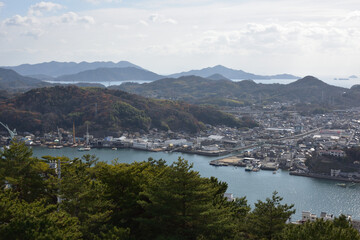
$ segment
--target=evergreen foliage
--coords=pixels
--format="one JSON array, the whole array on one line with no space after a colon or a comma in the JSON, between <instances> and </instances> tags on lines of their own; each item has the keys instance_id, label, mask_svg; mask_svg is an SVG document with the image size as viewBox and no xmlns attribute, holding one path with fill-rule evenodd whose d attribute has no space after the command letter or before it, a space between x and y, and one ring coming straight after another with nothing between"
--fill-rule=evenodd
<instances>
[{"instance_id":1,"label":"evergreen foliage","mask_svg":"<svg viewBox=\"0 0 360 240\"><path fill-rule=\"evenodd\" d=\"M250 224L249 228L251 235L259 236L261 240L262 238L270 240L272 239L276 239L278 235L282 232L286 225L286 222L290 217L296 211L291 209L295 206L293 205L281 204L282 198L277 195L277 192L274 192L271 198L267 198L265 202L259 200L255 204L255 208L253 212L249 216L249 220Z\"/></svg>"},{"instance_id":2,"label":"evergreen foliage","mask_svg":"<svg viewBox=\"0 0 360 240\"><path fill-rule=\"evenodd\" d=\"M31 151L23 143L13 142L11 146L0 152L0 239L130 239L215 239L291 239L360 239L360 235L343 216L333 221L318 221L301 225L286 224L287 219L294 213L293 205L282 204L282 199L275 191L271 198L256 203L252 211L244 197L229 203L224 196L228 185L213 178L202 178L185 159L180 158L170 166L163 160L150 159L144 162L135 162L131 164L118 163L116 160L111 164L99 162L95 156L85 155L81 158L70 159L66 157L56 157L46 156L41 159L34 158ZM59 172L49 167L46 162L61 163L61 178L58 177Z\"/></svg>"},{"instance_id":3,"label":"evergreen foliage","mask_svg":"<svg viewBox=\"0 0 360 240\"><path fill-rule=\"evenodd\" d=\"M318 219L314 222L307 222L302 225L287 225L285 229L281 235L281 239L292 240L300 240L302 239L313 240L359 240L360 238L359 233L353 228L351 226L349 222L344 215L342 215L333 221L325 221L322 219Z\"/></svg>"}]
</instances>

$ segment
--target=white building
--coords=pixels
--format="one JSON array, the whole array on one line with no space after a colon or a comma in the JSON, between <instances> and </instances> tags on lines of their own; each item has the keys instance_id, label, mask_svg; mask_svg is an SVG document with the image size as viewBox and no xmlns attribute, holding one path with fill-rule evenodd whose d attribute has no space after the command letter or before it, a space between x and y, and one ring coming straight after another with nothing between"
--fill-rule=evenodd
<instances>
[{"instance_id":1,"label":"white building","mask_svg":"<svg viewBox=\"0 0 360 240\"><path fill-rule=\"evenodd\" d=\"M235 200L235 199L232 193L224 193L224 197L228 200L227 201L231 202Z\"/></svg>"},{"instance_id":2,"label":"white building","mask_svg":"<svg viewBox=\"0 0 360 240\"><path fill-rule=\"evenodd\" d=\"M331 169L330 175L334 177L338 177L340 174L341 170L339 169L335 170L337 169Z\"/></svg>"},{"instance_id":3,"label":"white building","mask_svg":"<svg viewBox=\"0 0 360 240\"><path fill-rule=\"evenodd\" d=\"M317 215L312 213L308 211L303 211L302 213L302 217L301 221L305 222L308 221L312 222L316 221L317 217Z\"/></svg>"}]
</instances>

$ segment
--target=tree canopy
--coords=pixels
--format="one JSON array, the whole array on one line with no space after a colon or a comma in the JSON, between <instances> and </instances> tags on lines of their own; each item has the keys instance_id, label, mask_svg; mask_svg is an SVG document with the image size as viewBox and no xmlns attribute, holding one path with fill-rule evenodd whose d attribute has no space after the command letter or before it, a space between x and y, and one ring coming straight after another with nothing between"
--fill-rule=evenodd
<instances>
[{"instance_id":1,"label":"tree canopy","mask_svg":"<svg viewBox=\"0 0 360 240\"><path fill-rule=\"evenodd\" d=\"M343 216L332 221L318 221L301 225L285 224L289 217L294 213L293 205L282 204L282 198L275 193L264 201L259 200L252 211L245 197L228 202L224 196L228 185L213 177L205 178L192 169L192 164L181 158L169 166L164 160L150 160L128 164L115 161L111 164L99 162L96 156L85 155L81 158L74 158L45 156L41 159L33 157L31 151L22 143L14 142L9 147L0 152L0 239L190 239L344 239L360 239L359 234ZM54 169L54 163L61 163L61 179L59 173L59 168Z\"/></svg>"}]
</instances>

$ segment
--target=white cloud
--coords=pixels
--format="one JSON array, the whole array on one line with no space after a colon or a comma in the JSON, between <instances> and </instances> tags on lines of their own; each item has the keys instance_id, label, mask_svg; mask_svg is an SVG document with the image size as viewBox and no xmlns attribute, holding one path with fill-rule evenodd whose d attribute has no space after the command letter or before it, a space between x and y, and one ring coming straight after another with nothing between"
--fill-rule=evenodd
<instances>
[{"instance_id":1,"label":"white cloud","mask_svg":"<svg viewBox=\"0 0 360 240\"><path fill-rule=\"evenodd\" d=\"M150 20L148 21L155 22L159 19L159 14L151 14L148 19Z\"/></svg>"},{"instance_id":2,"label":"white cloud","mask_svg":"<svg viewBox=\"0 0 360 240\"><path fill-rule=\"evenodd\" d=\"M162 22L167 23L173 24L177 24L179 23L175 20L170 18L166 19Z\"/></svg>"},{"instance_id":3,"label":"white cloud","mask_svg":"<svg viewBox=\"0 0 360 240\"><path fill-rule=\"evenodd\" d=\"M2 2L0 2L0 8L4 6L4 3Z\"/></svg>"},{"instance_id":4,"label":"white cloud","mask_svg":"<svg viewBox=\"0 0 360 240\"><path fill-rule=\"evenodd\" d=\"M31 5L29 9L29 15L32 15L41 16L43 12L51 12L63 9L64 7L61 5L56 3L50 2L40 2L33 5Z\"/></svg>"},{"instance_id":5,"label":"white cloud","mask_svg":"<svg viewBox=\"0 0 360 240\"><path fill-rule=\"evenodd\" d=\"M152 23L157 23L155 22L162 23L176 24L179 23L175 20L171 18L167 18L166 16L155 13L156 14L152 14L148 17L148 21Z\"/></svg>"},{"instance_id":6,"label":"white cloud","mask_svg":"<svg viewBox=\"0 0 360 240\"><path fill-rule=\"evenodd\" d=\"M10 26L25 26L34 24L38 22L36 18L32 17L16 15L12 17L4 20L4 24Z\"/></svg>"},{"instance_id":7,"label":"white cloud","mask_svg":"<svg viewBox=\"0 0 360 240\"><path fill-rule=\"evenodd\" d=\"M123 1L121 0L85 0L85 1L90 3L93 4L108 3L120 3Z\"/></svg>"},{"instance_id":8,"label":"white cloud","mask_svg":"<svg viewBox=\"0 0 360 240\"><path fill-rule=\"evenodd\" d=\"M34 28L36 29L31 29L26 31L21 34L24 36L32 37L36 39L37 39L44 34L44 31L42 29L38 29Z\"/></svg>"},{"instance_id":9,"label":"white cloud","mask_svg":"<svg viewBox=\"0 0 360 240\"><path fill-rule=\"evenodd\" d=\"M90 16L79 16L77 13L73 12L69 12L64 14L60 17L60 19L62 23L81 23L94 24L95 22L94 18Z\"/></svg>"},{"instance_id":10,"label":"white cloud","mask_svg":"<svg viewBox=\"0 0 360 240\"><path fill-rule=\"evenodd\" d=\"M139 23L145 26L148 26L149 25L146 21L142 20L140 20Z\"/></svg>"}]
</instances>

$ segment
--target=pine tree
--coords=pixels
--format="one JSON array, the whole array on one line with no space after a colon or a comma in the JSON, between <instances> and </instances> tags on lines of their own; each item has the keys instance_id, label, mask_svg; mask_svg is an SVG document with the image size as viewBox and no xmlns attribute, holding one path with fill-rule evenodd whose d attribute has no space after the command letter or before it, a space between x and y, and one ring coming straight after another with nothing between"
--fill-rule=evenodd
<instances>
[{"instance_id":1,"label":"pine tree","mask_svg":"<svg viewBox=\"0 0 360 240\"><path fill-rule=\"evenodd\" d=\"M255 204L255 208L249 216L248 218L249 222L249 226L248 226L250 234L259 238L262 239L262 238L271 240L276 238L286 226L286 222L291 215L295 213L295 210L291 210L294 205L281 204L282 198L276 194L279 194L275 191L271 198L266 198L265 202L259 200Z\"/></svg>"},{"instance_id":2,"label":"pine tree","mask_svg":"<svg viewBox=\"0 0 360 240\"><path fill-rule=\"evenodd\" d=\"M27 202L18 198L19 193L14 193L8 189L0 193L0 239L56 239L80 239L82 235L79 229L79 222L77 218L72 217L64 211L58 211L56 205L48 205L44 200L37 200L30 203Z\"/></svg>"},{"instance_id":3,"label":"pine tree","mask_svg":"<svg viewBox=\"0 0 360 240\"><path fill-rule=\"evenodd\" d=\"M360 235L358 231L352 227L350 223L343 214L340 218L335 218L334 221L325 221L322 219L318 219L314 222L309 221L301 225L289 224L286 227L283 231L280 239L287 240L339 240L337 239L346 240L360 240Z\"/></svg>"},{"instance_id":4,"label":"pine tree","mask_svg":"<svg viewBox=\"0 0 360 240\"><path fill-rule=\"evenodd\" d=\"M101 233L110 230L108 229L113 227L108 223L112 210L112 202L105 199L105 192L106 186L102 182L95 178L93 171L91 167L97 160L94 156L86 155L81 159L75 159L62 164L62 175L60 189L60 193L61 201L60 208L68 212L71 216L79 219L80 223L80 229L83 234L84 239L93 239Z\"/></svg>"},{"instance_id":5,"label":"pine tree","mask_svg":"<svg viewBox=\"0 0 360 240\"><path fill-rule=\"evenodd\" d=\"M9 147L0 152L0 188L11 188L11 191L18 193L18 198L25 200L29 202L33 201L36 199L47 197L51 194L51 190L46 188L48 183L46 176L52 172L49 168L48 164L45 163L36 158L32 157L32 151L21 142L13 141Z\"/></svg>"},{"instance_id":6,"label":"pine tree","mask_svg":"<svg viewBox=\"0 0 360 240\"><path fill-rule=\"evenodd\" d=\"M202 236L206 239L219 239L220 235L224 234L230 224L231 216L230 208L215 202L216 194L219 189L214 187L214 183L207 179L200 177L199 173L192 170L192 166L185 160L179 158L177 162L173 163L170 167L164 167L160 173L152 178L142 194L143 200L139 202L145 210L144 217L138 220L142 223L142 231L147 234L143 238L158 239L195 239Z\"/></svg>"}]
</instances>

